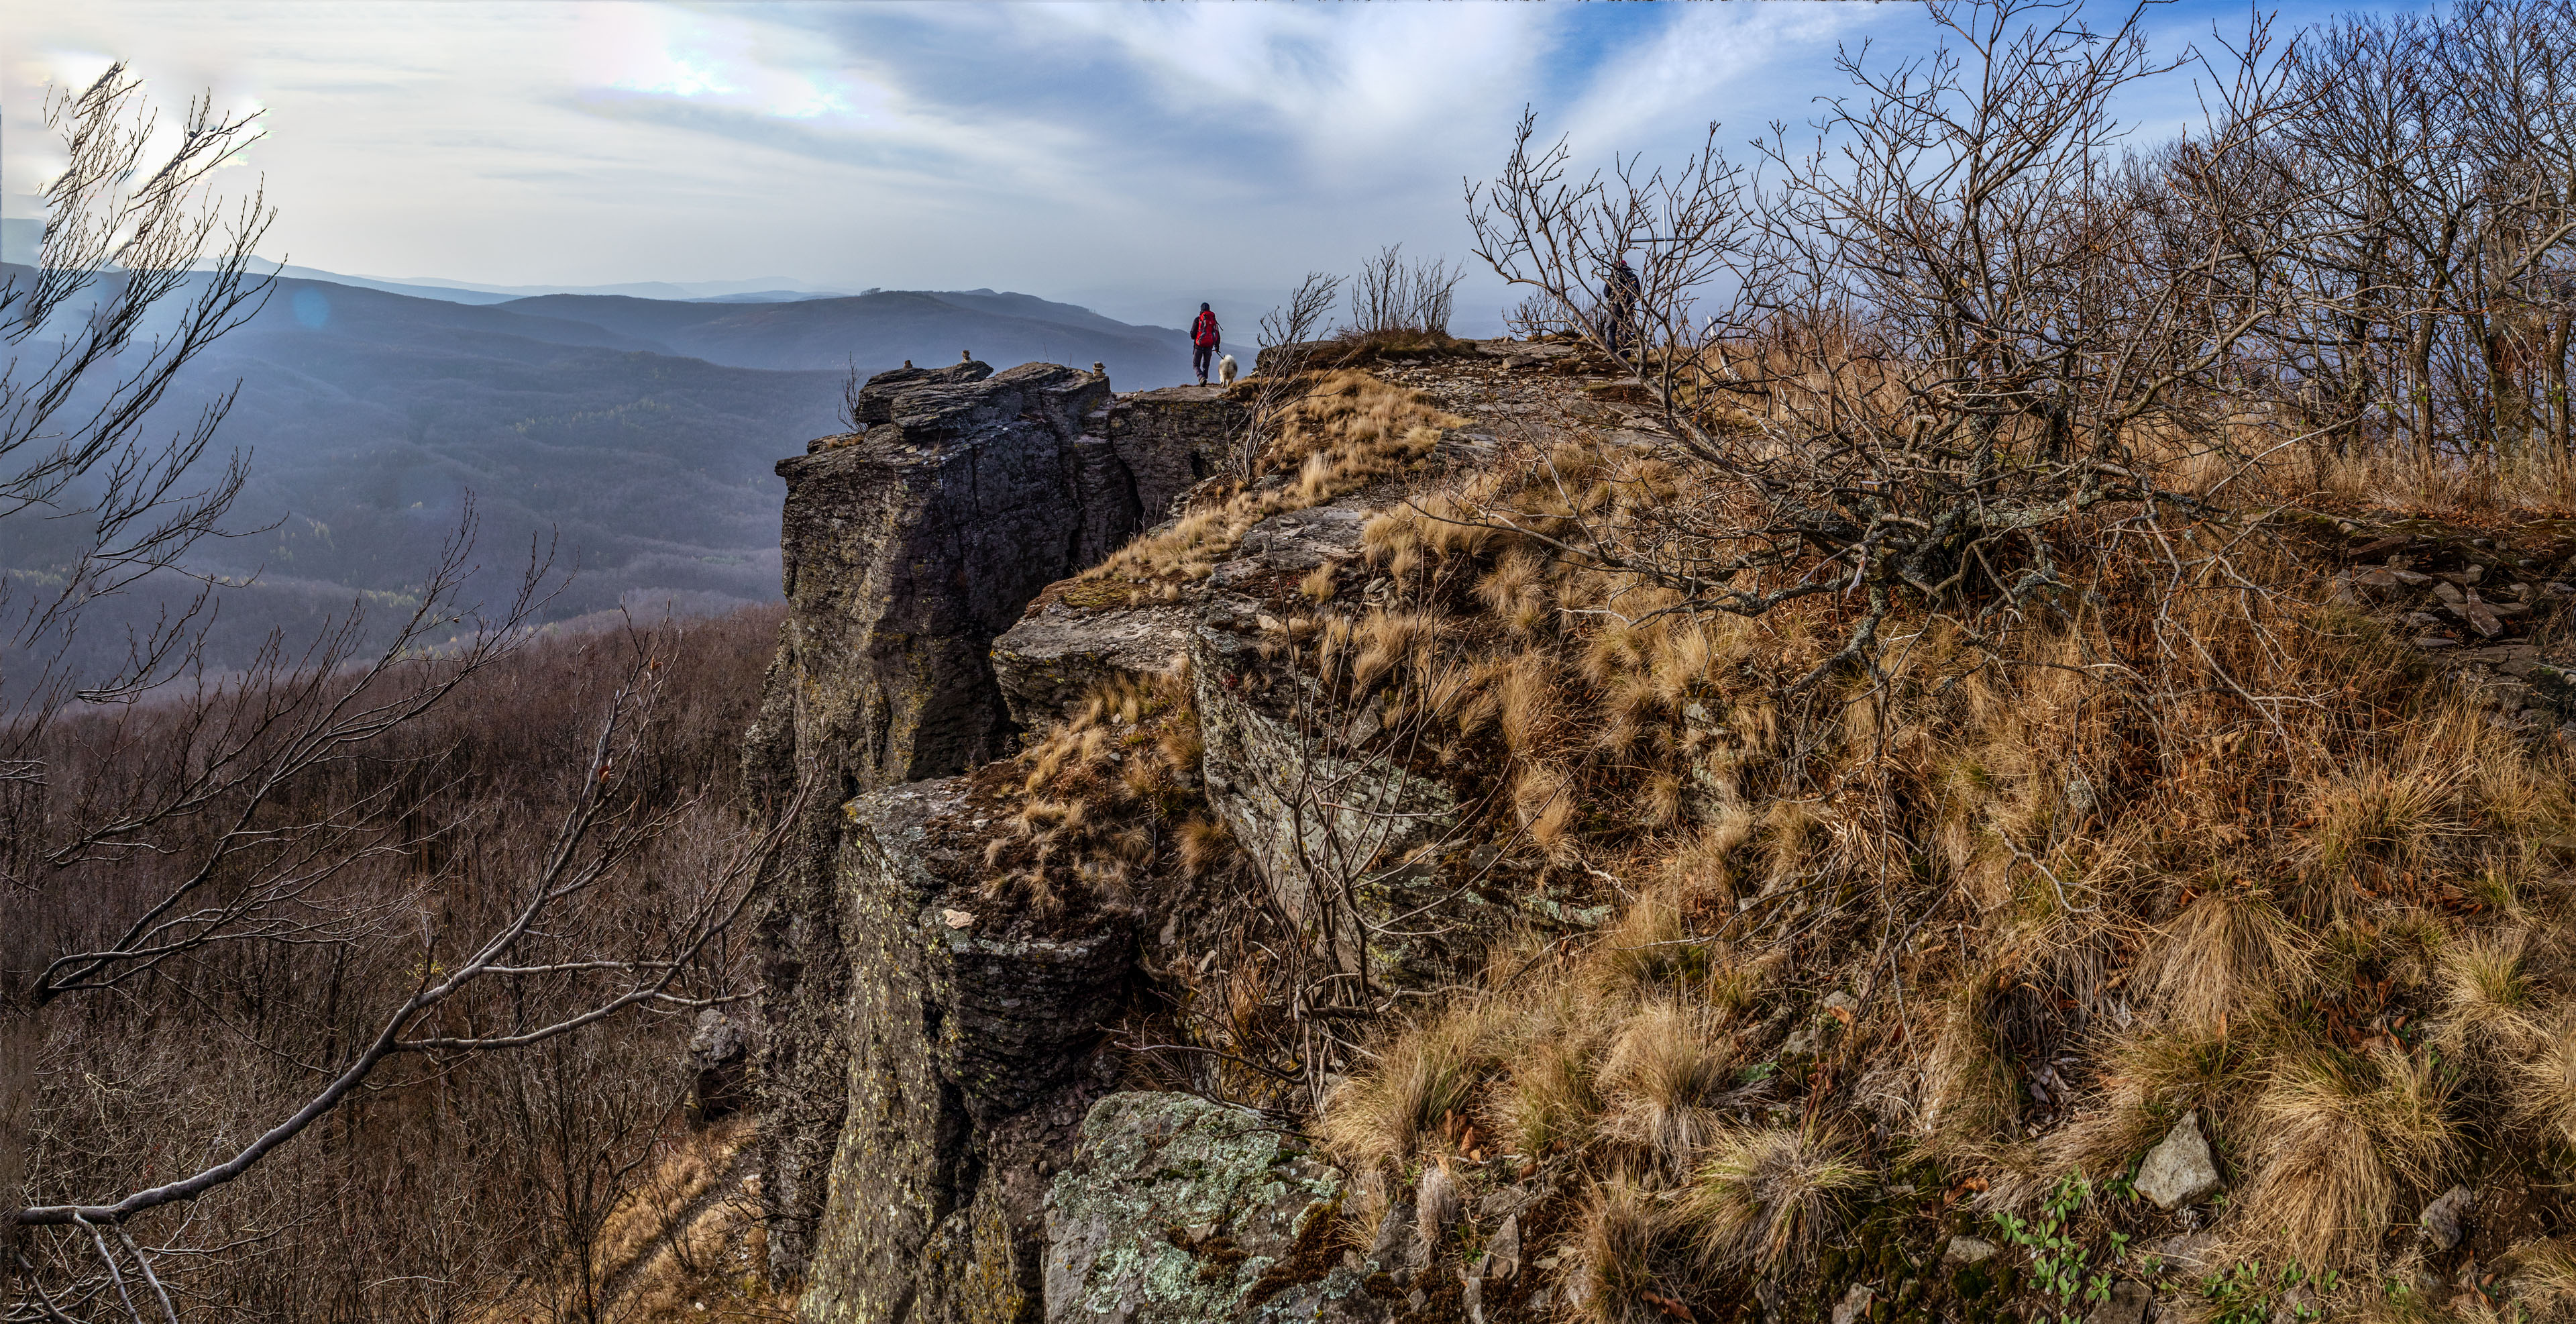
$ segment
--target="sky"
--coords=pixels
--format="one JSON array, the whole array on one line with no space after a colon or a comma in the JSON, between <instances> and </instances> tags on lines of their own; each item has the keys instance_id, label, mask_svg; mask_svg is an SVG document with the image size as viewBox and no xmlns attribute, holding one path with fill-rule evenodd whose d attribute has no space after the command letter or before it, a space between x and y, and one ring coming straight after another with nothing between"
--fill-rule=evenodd
<instances>
[{"instance_id":1,"label":"sky","mask_svg":"<svg viewBox=\"0 0 2576 1324\"><path fill-rule=\"evenodd\" d=\"M1912 4L1747 0L1719 4L1397 3L668 3L645 0L83 0L0 0L0 216L37 216L36 193L59 159L40 121L43 96L124 58L173 109L201 90L231 109L263 109L268 135L222 181L236 190L262 182L278 213L266 255L342 273L522 285L787 278L817 289L992 287L1078 301L1125 320L1181 325L1200 297L1229 301L1244 324L1305 270L1351 271L1385 243L1422 257L1468 258L1462 182L1492 174L1526 105L1587 164L1620 152L1668 162L1695 148L1713 119L1735 155L1774 119L1802 125L1840 84L1834 52L1869 43L1874 58L1899 58L1929 45L1924 10ZM2148 28L2161 52L2245 26L2244 4L2185 0L2155 9ZM2187 75L2132 96L2132 116L2166 132L2193 114ZM1460 290L1461 331L1496 326L1506 291L1482 273ZM2286 8L2291 27L2349 6Z\"/></svg>"}]
</instances>

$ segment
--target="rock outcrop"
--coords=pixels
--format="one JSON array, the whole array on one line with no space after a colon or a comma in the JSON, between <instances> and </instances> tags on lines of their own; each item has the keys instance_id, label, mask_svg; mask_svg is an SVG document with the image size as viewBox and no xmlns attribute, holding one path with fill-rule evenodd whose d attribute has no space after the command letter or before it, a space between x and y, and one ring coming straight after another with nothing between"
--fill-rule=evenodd
<instances>
[{"instance_id":1,"label":"rock outcrop","mask_svg":"<svg viewBox=\"0 0 2576 1324\"><path fill-rule=\"evenodd\" d=\"M1122 1093L1103 1028L1145 1014L1187 1023L1168 984L1149 1000L1140 987L1208 972L1247 922L1286 925L1362 976L1355 989L1414 987L1455 976L1454 956L1515 912L1510 891L1482 881L1498 850L1461 839L1454 793L1385 756L1376 707L1352 707L1279 646L1311 575L1358 580L1364 498L1274 514L1243 530L1215 574L1186 585L1068 583L1221 469L1248 420L1228 391L1189 387L1114 397L1100 375L1033 363L996 374L971 364L873 378L855 403L861 431L821 440L788 462L784 554L789 614L745 760L755 788L775 802L811 787L797 835L774 870L758 935L765 987L757 1078L772 1278L803 1286L799 1318L821 1324L1070 1324L1083 1320L1376 1322L1389 1313L1335 1240L1342 1176L1231 1110L1186 1096ZM1249 868L1140 867L1103 886L1031 891L1047 865L1020 797L1026 769L996 760L1074 713L1101 680L1148 679L1178 747L1156 831L1230 836ZM1128 716L1099 754L1105 770L1163 737ZM1518 1274L1517 1222L1507 1238L1479 1283ZM1324 905L1309 861L1345 863Z\"/></svg>"},{"instance_id":2,"label":"rock outcrop","mask_svg":"<svg viewBox=\"0 0 2576 1324\"><path fill-rule=\"evenodd\" d=\"M1307 1154L1259 1115L1177 1093L1119 1093L1095 1103L1084 1123L1077 1157L1055 1178L1046 1200L1045 1324L1223 1324L1227 1321L1374 1321L1388 1316L1387 1302L1365 1291L1363 1276L1335 1235L1346 1193L1343 1173Z\"/></svg>"},{"instance_id":3,"label":"rock outcrop","mask_svg":"<svg viewBox=\"0 0 2576 1324\"><path fill-rule=\"evenodd\" d=\"M1455 835L1459 806L1441 783L1404 772L1376 750L1380 721L1375 703L1351 709L1335 703L1301 670L1280 665L1265 649L1262 615L1240 600L1220 599L1202 612L1188 640L1209 805L1251 859L1288 914L1310 929L1328 923L1347 967L1374 985L1418 985L1448 974L1446 957L1502 917L1473 886L1471 844ZM1314 894L1319 887L1340 891L1348 907L1329 911Z\"/></svg>"},{"instance_id":4,"label":"rock outcrop","mask_svg":"<svg viewBox=\"0 0 2576 1324\"><path fill-rule=\"evenodd\" d=\"M749 1036L741 1025L716 1008L705 1008L700 1014L683 1058L690 1085L687 1113L692 1124L703 1125L735 1114L747 1103L746 1074L750 1047Z\"/></svg>"},{"instance_id":5,"label":"rock outcrop","mask_svg":"<svg viewBox=\"0 0 2576 1324\"><path fill-rule=\"evenodd\" d=\"M1177 386L1123 395L1109 405L1102 429L1132 475L1139 501L1149 524L1170 515L1173 501L1202 479L1225 470L1232 464L1232 452L1250 425L1250 409L1224 387Z\"/></svg>"},{"instance_id":6,"label":"rock outcrop","mask_svg":"<svg viewBox=\"0 0 2576 1324\"><path fill-rule=\"evenodd\" d=\"M1222 433L1192 430L1227 426L1222 401L1152 392L1114 398L1105 376L1042 363L995 372L971 362L936 370L904 369L870 378L855 404L861 431L821 439L777 466L788 487L781 538L789 613L745 759L754 792L782 804L801 783L811 789L796 835L774 867L757 927L767 1023L758 1063L763 1177L774 1275L787 1282L804 1275L834 1149L843 1143L853 998L873 995L852 980L889 942L867 869L849 872L847 803L873 790L952 775L1009 751L1018 733L987 654L1043 587L1094 563L1134 533L1227 443Z\"/></svg>"},{"instance_id":7,"label":"rock outcrop","mask_svg":"<svg viewBox=\"0 0 2576 1324\"><path fill-rule=\"evenodd\" d=\"M831 1324L886 1324L899 1320L1002 1324L1034 1318L1039 1298L1038 1232L1047 1163L1070 1147L1074 1123L1106 1085L1085 1068L1104 1013L1115 1006L1132 960L1133 936L1118 916L1081 917L1049 933L982 900L975 890L976 837L956 829L972 820L968 779L954 778L881 791L851 801L840 867L849 900L850 1038L847 1110L833 1160L827 1210L818 1230L802 1317Z\"/></svg>"},{"instance_id":8,"label":"rock outcrop","mask_svg":"<svg viewBox=\"0 0 2576 1324\"><path fill-rule=\"evenodd\" d=\"M785 589L791 608L773 687L792 705L801 749L809 736L837 746L860 790L949 774L1005 752L1011 726L983 655L1044 586L1093 562L1140 527L1136 488L1104 435L1084 430L1090 416L1109 402L1106 379L1052 365L1030 364L976 381L871 382L859 404L867 431L816 441L807 454L778 464L788 486L782 537Z\"/></svg>"}]
</instances>

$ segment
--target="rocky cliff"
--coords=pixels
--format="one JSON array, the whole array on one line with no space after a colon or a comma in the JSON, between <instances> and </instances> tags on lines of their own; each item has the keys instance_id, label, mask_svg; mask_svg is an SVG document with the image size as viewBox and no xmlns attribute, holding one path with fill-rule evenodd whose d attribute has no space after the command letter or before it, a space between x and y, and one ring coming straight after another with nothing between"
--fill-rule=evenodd
<instances>
[{"instance_id":1,"label":"rocky cliff","mask_svg":"<svg viewBox=\"0 0 2576 1324\"><path fill-rule=\"evenodd\" d=\"M869 792L956 774L1010 751L1018 731L986 653L1042 588L1096 562L1209 469L1242 421L1220 393L1192 388L1115 397L1105 376L1037 363L998 373L970 361L936 371L906 368L871 378L856 401L860 431L821 439L777 467L789 486L781 533L789 613L747 756L748 775L779 801L801 780L813 787L796 846L779 863L758 928L768 1026L759 1064L764 1180L775 1272L799 1277L814 1253L835 1149L852 1150L847 1129L926 1127L919 1171L905 1170L916 1228L881 1244L921 1246L921 1229L940 1222L960 1180L958 1144L968 1123L1028 1101L1023 1093L988 1095L939 1072L978 1062L952 1000L979 987L916 923L934 868L889 846L889 834L947 802L918 796L860 805ZM1075 965L1115 972L1128 955L1105 931ZM1091 1032L1087 1022L1067 1040L1017 1048L1051 1057ZM865 1044L857 1068L892 1072L853 1080L852 1043ZM1104 979L1067 976L1087 991ZM860 1242L882 1230L853 1225ZM1002 1077L1018 1066L986 1061Z\"/></svg>"},{"instance_id":2,"label":"rocky cliff","mask_svg":"<svg viewBox=\"0 0 2576 1324\"><path fill-rule=\"evenodd\" d=\"M1379 1319L1403 1294L1343 1242L1369 1234L1344 1206L1349 1180L1257 1114L1193 1096L1311 1101L1330 1059L1277 1039L1287 1002L1365 1021L1403 993L1453 978L1502 924L1550 904L1546 887L1508 890L1501 848L1468 840L1459 791L1406 765L1370 689L1317 668L1313 595L1335 583L1371 603L1389 584L1364 566L1362 528L1420 472L1478 453L1475 438L1444 439L1438 413L1379 384L1336 379L1334 426L1255 484L1212 478L1242 440L1246 411L1224 390L1191 387L1115 396L1099 376L1036 363L996 374L969 364L874 378L859 396L856 431L783 462L788 619L750 756L753 774L780 796L800 778L817 787L797 851L779 868L759 935L767 987L759 1085L772 1275L802 1285L801 1317L815 1322L1023 1324L1121 1319Z\"/></svg>"},{"instance_id":3,"label":"rocky cliff","mask_svg":"<svg viewBox=\"0 0 2576 1324\"><path fill-rule=\"evenodd\" d=\"M1909 1323L2072 1312L2079 1274L2095 1324L2141 1324L2159 1311L2313 1316L2314 1267L2347 1264L2373 1306L2384 1281L2489 1313L2476 1271L2522 1302L2560 1301L2571 1016L2565 782L2576 548L2552 521L2498 535L2370 514L2269 519L2340 575L2266 568L2282 614L2195 625L2312 706L2249 710L2144 613L2070 623L2003 659L1920 614L1889 676L1806 689L1853 607L1830 595L1755 621L1690 609L1653 573L1663 509L1724 510L1729 489L1683 463L1611 364L1560 344L1437 347L1309 374L1248 475L1203 478L1243 435L1225 391L1119 396L1062 368L956 369L871 383L856 433L789 463L791 620L752 761L771 787L822 786L762 931L770 1000L760 1079L775 1270L800 1283L806 1320L1003 1324L1521 1324L1543 1318ZM2062 1260L2043 1274L2024 1231L2045 1225Z\"/></svg>"}]
</instances>

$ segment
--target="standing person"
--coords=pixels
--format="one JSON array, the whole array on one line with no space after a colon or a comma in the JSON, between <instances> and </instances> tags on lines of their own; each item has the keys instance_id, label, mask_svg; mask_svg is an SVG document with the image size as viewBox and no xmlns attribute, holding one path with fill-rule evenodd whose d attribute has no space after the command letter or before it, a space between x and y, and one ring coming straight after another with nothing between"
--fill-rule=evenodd
<instances>
[{"instance_id":1,"label":"standing person","mask_svg":"<svg viewBox=\"0 0 2576 1324\"><path fill-rule=\"evenodd\" d=\"M1605 299L1608 309L1605 337L1612 355L1620 358L1626 345L1634 339L1632 324L1642 292L1642 283L1623 253L1607 273Z\"/></svg>"},{"instance_id":2,"label":"standing person","mask_svg":"<svg viewBox=\"0 0 2576 1324\"><path fill-rule=\"evenodd\" d=\"M1193 360L1199 386L1207 385L1212 362L1218 352L1221 342L1221 333L1218 322L1208 303L1203 302L1191 328L1191 336L1194 348Z\"/></svg>"}]
</instances>

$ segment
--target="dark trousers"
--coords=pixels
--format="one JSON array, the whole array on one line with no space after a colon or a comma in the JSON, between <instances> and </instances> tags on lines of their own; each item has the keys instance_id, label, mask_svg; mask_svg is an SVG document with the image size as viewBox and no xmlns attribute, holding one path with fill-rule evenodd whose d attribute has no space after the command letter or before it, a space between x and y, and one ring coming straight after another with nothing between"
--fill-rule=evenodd
<instances>
[{"instance_id":1,"label":"dark trousers","mask_svg":"<svg viewBox=\"0 0 2576 1324\"><path fill-rule=\"evenodd\" d=\"M1607 347L1614 356L1622 356L1635 339L1633 322L1634 312L1633 304L1623 301L1614 305L1604 323L1603 332Z\"/></svg>"},{"instance_id":2,"label":"dark trousers","mask_svg":"<svg viewBox=\"0 0 2576 1324\"><path fill-rule=\"evenodd\" d=\"M1201 384L1205 384L1212 369L1212 365L1218 350L1218 345L1194 345L1193 361L1195 373Z\"/></svg>"}]
</instances>

